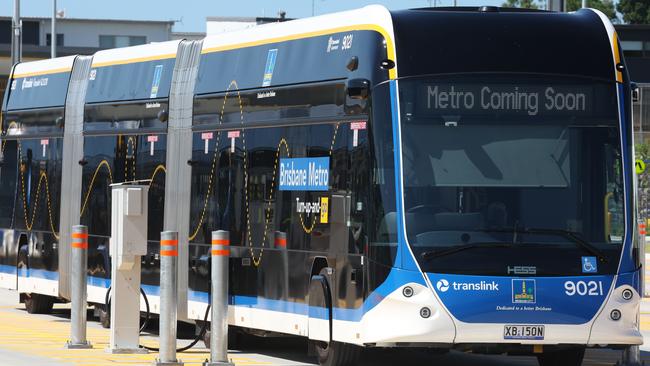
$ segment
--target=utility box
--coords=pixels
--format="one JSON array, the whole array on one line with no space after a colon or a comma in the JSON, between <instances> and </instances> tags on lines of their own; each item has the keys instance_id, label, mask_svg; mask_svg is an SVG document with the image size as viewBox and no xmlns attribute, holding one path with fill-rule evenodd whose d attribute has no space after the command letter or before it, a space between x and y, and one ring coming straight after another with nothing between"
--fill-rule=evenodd
<instances>
[{"instance_id":1,"label":"utility box","mask_svg":"<svg viewBox=\"0 0 650 366\"><path fill-rule=\"evenodd\" d=\"M112 185L111 232L110 246L111 266L111 324L110 343L107 351L111 353L147 353L144 349L139 347L141 268L141 256L146 255L147 251L148 190L150 185L139 182L129 182Z\"/></svg>"},{"instance_id":2,"label":"utility box","mask_svg":"<svg viewBox=\"0 0 650 366\"><path fill-rule=\"evenodd\" d=\"M113 261L117 261L117 266L119 270L127 270L132 268L135 264L136 256L144 256L147 252L148 189L149 185L132 185L123 183L112 185L112 217L111 236L110 255Z\"/></svg>"}]
</instances>

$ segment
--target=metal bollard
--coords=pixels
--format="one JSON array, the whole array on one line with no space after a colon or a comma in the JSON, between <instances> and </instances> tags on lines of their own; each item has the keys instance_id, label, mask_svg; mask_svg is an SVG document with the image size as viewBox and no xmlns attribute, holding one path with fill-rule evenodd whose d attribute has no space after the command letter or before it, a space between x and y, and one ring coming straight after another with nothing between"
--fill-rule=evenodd
<instances>
[{"instance_id":1,"label":"metal bollard","mask_svg":"<svg viewBox=\"0 0 650 366\"><path fill-rule=\"evenodd\" d=\"M274 244L275 248L280 249L286 249L287 245L287 234L284 232L276 231L275 234Z\"/></svg>"},{"instance_id":2,"label":"metal bollard","mask_svg":"<svg viewBox=\"0 0 650 366\"><path fill-rule=\"evenodd\" d=\"M178 289L177 282L178 260L178 232L172 231L161 232L160 249L160 257L161 261L160 270L160 311L159 328L160 340L159 359L152 364L158 366L182 366L184 363L176 358L177 315L177 307Z\"/></svg>"},{"instance_id":3,"label":"metal bollard","mask_svg":"<svg viewBox=\"0 0 650 366\"><path fill-rule=\"evenodd\" d=\"M229 232L221 230L212 232L211 291L212 306L211 313L210 361L206 360L202 366L223 366L230 365L234 366L234 364L228 361L228 341L228 283L230 246Z\"/></svg>"},{"instance_id":4,"label":"metal bollard","mask_svg":"<svg viewBox=\"0 0 650 366\"><path fill-rule=\"evenodd\" d=\"M86 339L87 305L87 270L88 230L87 226L81 225L77 225L72 227L71 242L72 254L71 273L71 339L66 343L65 348L72 349L86 349L93 347Z\"/></svg>"},{"instance_id":5,"label":"metal bollard","mask_svg":"<svg viewBox=\"0 0 650 366\"><path fill-rule=\"evenodd\" d=\"M287 248L287 232L275 231L274 247L281 250L280 254L281 264L281 270L279 267L277 272L279 276L277 280L277 285L281 286L281 292L280 290L281 299L288 300L289 292L289 264Z\"/></svg>"},{"instance_id":6,"label":"metal bollard","mask_svg":"<svg viewBox=\"0 0 650 366\"><path fill-rule=\"evenodd\" d=\"M644 362L641 359L640 350L640 346L631 346L623 350L622 359L621 361L616 363L616 366L643 366Z\"/></svg>"}]
</instances>

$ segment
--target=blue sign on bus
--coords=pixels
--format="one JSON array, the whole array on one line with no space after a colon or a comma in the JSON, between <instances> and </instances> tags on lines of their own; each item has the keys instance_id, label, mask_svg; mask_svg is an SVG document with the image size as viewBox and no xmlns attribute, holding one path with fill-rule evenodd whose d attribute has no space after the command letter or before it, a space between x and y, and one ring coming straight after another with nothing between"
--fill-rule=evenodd
<instances>
[{"instance_id":1,"label":"blue sign on bus","mask_svg":"<svg viewBox=\"0 0 650 366\"><path fill-rule=\"evenodd\" d=\"M270 86L276 62L278 49L272 49L268 51L267 58L262 86L265 87Z\"/></svg>"},{"instance_id":2,"label":"blue sign on bus","mask_svg":"<svg viewBox=\"0 0 650 366\"><path fill-rule=\"evenodd\" d=\"M280 159L279 172L279 190L290 191L327 191L329 187L329 157L310 157L308 158L288 158Z\"/></svg>"}]
</instances>

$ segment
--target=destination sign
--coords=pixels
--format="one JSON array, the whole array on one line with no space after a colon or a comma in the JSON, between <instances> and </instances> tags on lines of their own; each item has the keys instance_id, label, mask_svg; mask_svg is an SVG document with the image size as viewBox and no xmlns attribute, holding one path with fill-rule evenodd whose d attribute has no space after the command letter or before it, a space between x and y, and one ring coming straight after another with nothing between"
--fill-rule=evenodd
<instances>
[{"instance_id":1,"label":"destination sign","mask_svg":"<svg viewBox=\"0 0 650 366\"><path fill-rule=\"evenodd\" d=\"M518 114L532 116L548 114L583 114L590 113L594 107L594 94L593 89L589 87L528 85L477 84L426 83L418 87L419 100L417 110L419 114L442 113L460 113L464 114L495 113Z\"/></svg>"}]
</instances>

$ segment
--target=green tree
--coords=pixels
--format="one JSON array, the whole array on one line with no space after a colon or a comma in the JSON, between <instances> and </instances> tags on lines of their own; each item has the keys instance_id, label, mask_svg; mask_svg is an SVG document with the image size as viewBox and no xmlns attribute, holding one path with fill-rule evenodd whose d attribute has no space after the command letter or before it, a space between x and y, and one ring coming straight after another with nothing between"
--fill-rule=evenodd
<instances>
[{"instance_id":1,"label":"green tree","mask_svg":"<svg viewBox=\"0 0 650 366\"><path fill-rule=\"evenodd\" d=\"M635 24L650 24L650 0L619 0L617 7L618 11L623 14L623 19L626 23Z\"/></svg>"},{"instance_id":2,"label":"green tree","mask_svg":"<svg viewBox=\"0 0 650 366\"><path fill-rule=\"evenodd\" d=\"M534 0L505 0L507 1L502 4L502 7L517 8L539 9L542 7Z\"/></svg>"},{"instance_id":3,"label":"green tree","mask_svg":"<svg viewBox=\"0 0 650 366\"><path fill-rule=\"evenodd\" d=\"M604 13L609 19L616 19L616 12L614 4L612 0L587 0L587 7L597 9ZM575 11L582 7L582 0L566 0L567 11ZM626 1L622 0L620 1Z\"/></svg>"}]
</instances>

